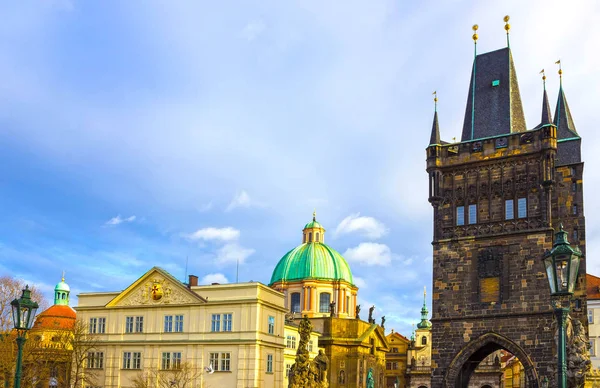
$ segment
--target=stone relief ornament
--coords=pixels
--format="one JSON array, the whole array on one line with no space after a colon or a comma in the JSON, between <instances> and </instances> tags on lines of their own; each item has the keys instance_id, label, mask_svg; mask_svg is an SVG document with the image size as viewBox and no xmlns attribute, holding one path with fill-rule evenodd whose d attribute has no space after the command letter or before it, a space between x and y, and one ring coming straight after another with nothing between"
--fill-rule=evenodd
<instances>
[{"instance_id":1,"label":"stone relief ornament","mask_svg":"<svg viewBox=\"0 0 600 388\"><path fill-rule=\"evenodd\" d=\"M154 304L184 304L197 302L194 298L186 292L175 287L167 279L156 278L149 280L130 292L118 305L130 306Z\"/></svg>"}]
</instances>

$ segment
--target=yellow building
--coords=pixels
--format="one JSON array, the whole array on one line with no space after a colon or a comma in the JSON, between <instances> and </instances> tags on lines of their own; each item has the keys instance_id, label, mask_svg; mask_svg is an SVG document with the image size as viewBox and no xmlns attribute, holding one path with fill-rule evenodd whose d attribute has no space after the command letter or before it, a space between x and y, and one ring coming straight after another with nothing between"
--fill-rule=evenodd
<instances>
[{"instance_id":1,"label":"yellow building","mask_svg":"<svg viewBox=\"0 0 600 388\"><path fill-rule=\"evenodd\" d=\"M257 282L202 286L197 285L197 277L191 275L189 284L184 284L162 269L154 267L123 291L111 292L81 293L76 309L78 317L89 323L89 330L97 334L101 342L95 357L98 362L87 366L94 369L101 387L132 387L134 380L145 379L149 386L155 386L156 382L149 379L153 371L192 370L191 377L186 386L191 388L202 387L282 387L284 375L284 302L282 293ZM179 387L184 382L175 382Z\"/></svg>"},{"instance_id":2,"label":"yellow building","mask_svg":"<svg viewBox=\"0 0 600 388\"><path fill-rule=\"evenodd\" d=\"M291 366L294 364L300 337L298 329L298 323L292 319L286 319L284 329L284 338L285 342L284 355L284 382L283 387L288 387L289 381L288 377ZM318 354L319 349L318 342L320 335L321 334L313 330L310 336L310 340L308 344L308 348L310 360L314 359Z\"/></svg>"},{"instance_id":3,"label":"yellow building","mask_svg":"<svg viewBox=\"0 0 600 388\"><path fill-rule=\"evenodd\" d=\"M407 387L406 378L408 350L410 343L409 339L392 330L386 337L390 349L386 356L385 385L386 388L403 388Z\"/></svg>"},{"instance_id":4,"label":"yellow building","mask_svg":"<svg viewBox=\"0 0 600 388\"><path fill-rule=\"evenodd\" d=\"M411 344L408 351L408 360L409 364L407 368L407 375L408 379L407 386L416 388L419 387L431 387L431 356L432 352L431 341L431 329L432 325L428 318L428 310L426 304L426 291L424 291L424 299L421 311L421 321L417 324L417 328L411 338Z\"/></svg>"}]
</instances>

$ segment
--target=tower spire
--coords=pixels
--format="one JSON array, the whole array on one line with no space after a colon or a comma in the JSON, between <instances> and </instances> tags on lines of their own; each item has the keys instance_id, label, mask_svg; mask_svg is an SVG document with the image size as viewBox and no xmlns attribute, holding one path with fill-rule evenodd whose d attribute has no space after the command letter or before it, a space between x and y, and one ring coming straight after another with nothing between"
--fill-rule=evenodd
<instances>
[{"instance_id":1,"label":"tower spire","mask_svg":"<svg viewBox=\"0 0 600 388\"><path fill-rule=\"evenodd\" d=\"M505 24L504 28L506 32L507 37L507 47L510 48L509 33L510 28L510 24L508 23L510 19L509 15L506 15L503 20L504 20Z\"/></svg>"},{"instance_id":2,"label":"tower spire","mask_svg":"<svg viewBox=\"0 0 600 388\"><path fill-rule=\"evenodd\" d=\"M432 324L428 320L428 310L426 304L426 287L424 287L423 298L423 305L421 311L421 321L417 324L417 328L420 329L427 329L431 328Z\"/></svg>"},{"instance_id":3,"label":"tower spire","mask_svg":"<svg viewBox=\"0 0 600 388\"><path fill-rule=\"evenodd\" d=\"M543 88L543 95L542 108L541 123L535 128L540 128L544 126L548 125L552 123L551 110L548 99L546 88L546 78L545 71L543 68L539 73L542 74Z\"/></svg>"},{"instance_id":4,"label":"tower spire","mask_svg":"<svg viewBox=\"0 0 600 388\"><path fill-rule=\"evenodd\" d=\"M440 144L441 144L439 126L438 122L437 107L437 102L438 100L436 91L433 92L434 98L434 116L431 134L430 141L429 145Z\"/></svg>"},{"instance_id":5,"label":"tower spire","mask_svg":"<svg viewBox=\"0 0 600 388\"><path fill-rule=\"evenodd\" d=\"M560 66L558 72L560 79L560 85L556 108L554 116L554 124L557 128L557 137L559 140L568 138L579 137L575 127L571 113L565 95L562 82L562 73L563 75L561 60L559 60L554 63Z\"/></svg>"}]
</instances>

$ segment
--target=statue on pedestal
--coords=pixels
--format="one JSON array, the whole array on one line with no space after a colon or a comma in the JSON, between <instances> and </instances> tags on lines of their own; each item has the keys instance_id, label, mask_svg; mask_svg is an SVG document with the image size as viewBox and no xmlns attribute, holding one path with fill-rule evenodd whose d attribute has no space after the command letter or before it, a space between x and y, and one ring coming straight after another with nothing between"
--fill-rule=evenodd
<instances>
[{"instance_id":1,"label":"statue on pedestal","mask_svg":"<svg viewBox=\"0 0 600 388\"><path fill-rule=\"evenodd\" d=\"M288 388L328 388L327 373L329 366L329 360L322 350L319 350L319 355L312 361L310 361L308 349L307 345L310 339L310 335L312 331L312 325L306 314L301 321L298 329L300 336L295 362L290 369Z\"/></svg>"},{"instance_id":2,"label":"statue on pedestal","mask_svg":"<svg viewBox=\"0 0 600 388\"><path fill-rule=\"evenodd\" d=\"M357 305L355 309L355 315L356 313L355 317L356 319L360 319L360 316L359 316L361 309L361 305Z\"/></svg>"}]
</instances>

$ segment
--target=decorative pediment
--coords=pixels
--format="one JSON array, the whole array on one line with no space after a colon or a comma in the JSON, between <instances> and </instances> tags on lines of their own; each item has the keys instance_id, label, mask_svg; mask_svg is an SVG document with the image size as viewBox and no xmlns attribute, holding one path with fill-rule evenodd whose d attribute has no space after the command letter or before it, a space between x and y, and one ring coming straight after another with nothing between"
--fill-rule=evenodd
<instances>
[{"instance_id":1,"label":"decorative pediment","mask_svg":"<svg viewBox=\"0 0 600 388\"><path fill-rule=\"evenodd\" d=\"M136 306L170 305L193 304L204 303L207 301L187 288L184 284L162 269L157 267L154 267L107 304L107 307Z\"/></svg>"}]
</instances>

